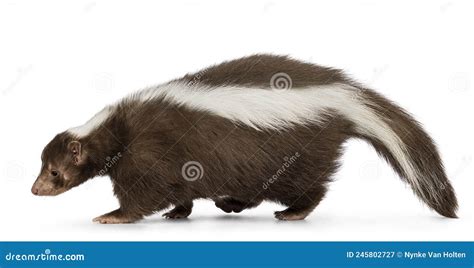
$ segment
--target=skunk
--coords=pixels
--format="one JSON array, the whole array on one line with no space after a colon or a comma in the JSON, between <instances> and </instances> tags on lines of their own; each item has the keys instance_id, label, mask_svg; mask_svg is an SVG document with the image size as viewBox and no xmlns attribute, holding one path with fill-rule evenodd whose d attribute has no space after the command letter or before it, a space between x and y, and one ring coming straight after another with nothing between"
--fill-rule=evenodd
<instances>
[{"instance_id":1,"label":"skunk","mask_svg":"<svg viewBox=\"0 0 474 268\"><path fill-rule=\"evenodd\" d=\"M351 80L340 70L299 61L289 57L259 54L219 64L161 85L138 91L103 109L83 125L69 129L57 135L43 150L41 171L31 190L34 195L58 195L96 176L109 176L120 205L118 209L93 219L101 223L131 223L171 206L175 207L163 215L170 219L185 218L191 214L194 199L204 198L212 199L217 207L228 213L256 207L264 200L278 202L288 208L274 213L278 220L301 220L308 216L324 197L329 183L337 169L344 142L351 138L360 138L371 144L424 203L444 217L456 218L457 201L454 191L446 175L438 152L433 142L417 121L401 108L377 93Z\"/></svg>"}]
</instances>

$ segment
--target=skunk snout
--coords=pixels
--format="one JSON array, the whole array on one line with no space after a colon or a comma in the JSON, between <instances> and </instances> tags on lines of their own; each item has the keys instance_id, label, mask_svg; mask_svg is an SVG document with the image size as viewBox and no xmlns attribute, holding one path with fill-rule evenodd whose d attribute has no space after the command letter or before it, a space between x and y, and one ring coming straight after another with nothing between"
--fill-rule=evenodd
<instances>
[{"instance_id":1,"label":"skunk snout","mask_svg":"<svg viewBox=\"0 0 474 268\"><path fill-rule=\"evenodd\" d=\"M35 195L38 195L39 190L38 189L38 188L34 186L31 188L31 192Z\"/></svg>"}]
</instances>

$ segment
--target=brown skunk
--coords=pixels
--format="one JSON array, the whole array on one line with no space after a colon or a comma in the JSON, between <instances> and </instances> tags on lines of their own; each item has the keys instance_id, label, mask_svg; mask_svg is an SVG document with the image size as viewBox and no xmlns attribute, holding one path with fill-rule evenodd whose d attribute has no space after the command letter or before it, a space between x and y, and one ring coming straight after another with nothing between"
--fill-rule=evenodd
<instances>
[{"instance_id":1,"label":"brown skunk","mask_svg":"<svg viewBox=\"0 0 474 268\"><path fill-rule=\"evenodd\" d=\"M456 218L457 201L452 187L445 174L437 149L430 138L410 115L382 96L350 80L339 70L302 62L284 56L256 55L223 63L159 86L139 91L102 110L85 124L58 134L45 148L42 154L42 170L31 191L37 195L58 195L96 176L110 175L121 208L94 219L101 223L129 223L173 205L174 209L163 215L169 218L182 218L190 215L195 198L212 198L217 206L226 212L237 212L257 206L264 200L274 201L289 207L274 214L279 220L300 220L305 218L324 197L331 177L337 169L343 143L351 137L361 138L369 142L376 150L412 188L415 194L429 206L443 216Z\"/></svg>"}]
</instances>

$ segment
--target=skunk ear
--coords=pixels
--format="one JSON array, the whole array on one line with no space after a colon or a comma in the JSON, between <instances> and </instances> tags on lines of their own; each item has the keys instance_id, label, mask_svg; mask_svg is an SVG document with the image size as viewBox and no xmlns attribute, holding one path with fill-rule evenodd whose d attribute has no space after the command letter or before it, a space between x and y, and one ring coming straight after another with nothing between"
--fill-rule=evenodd
<instances>
[{"instance_id":1,"label":"skunk ear","mask_svg":"<svg viewBox=\"0 0 474 268\"><path fill-rule=\"evenodd\" d=\"M80 142L78 141L71 141L68 145L68 149L70 154L71 154L73 161L74 164L77 165L81 164L84 162L85 158L85 156L82 151L82 147Z\"/></svg>"}]
</instances>

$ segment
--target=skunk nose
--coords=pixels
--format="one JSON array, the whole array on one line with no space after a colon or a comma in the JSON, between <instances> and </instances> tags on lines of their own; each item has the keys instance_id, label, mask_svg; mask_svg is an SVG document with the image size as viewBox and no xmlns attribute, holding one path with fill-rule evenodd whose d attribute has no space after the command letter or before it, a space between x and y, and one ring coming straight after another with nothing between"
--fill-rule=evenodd
<instances>
[{"instance_id":1,"label":"skunk nose","mask_svg":"<svg viewBox=\"0 0 474 268\"><path fill-rule=\"evenodd\" d=\"M38 188L34 187L32 187L31 191L34 195L38 195Z\"/></svg>"}]
</instances>

